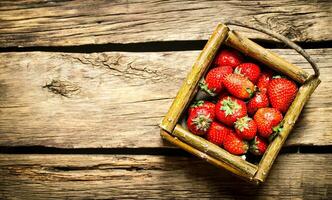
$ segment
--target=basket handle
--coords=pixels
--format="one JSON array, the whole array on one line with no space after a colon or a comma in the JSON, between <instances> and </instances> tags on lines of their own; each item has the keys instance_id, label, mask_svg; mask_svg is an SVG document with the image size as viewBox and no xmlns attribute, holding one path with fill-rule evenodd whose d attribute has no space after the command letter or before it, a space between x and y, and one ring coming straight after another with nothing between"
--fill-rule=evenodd
<instances>
[{"instance_id":1,"label":"basket handle","mask_svg":"<svg viewBox=\"0 0 332 200\"><path fill-rule=\"evenodd\" d=\"M314 77L319 77L320 73L319 69L317 65L307 52L299 46L286 37L269 29L259 26L253 26L241 23L241 22L233 20L231 20L226 22L223 24L229 25L233 25L243 27L265 33L266 34L283 42L283 43L289 47L294 49L306 59L312 67L314 71Z\"/></svg>"}]
</instances>

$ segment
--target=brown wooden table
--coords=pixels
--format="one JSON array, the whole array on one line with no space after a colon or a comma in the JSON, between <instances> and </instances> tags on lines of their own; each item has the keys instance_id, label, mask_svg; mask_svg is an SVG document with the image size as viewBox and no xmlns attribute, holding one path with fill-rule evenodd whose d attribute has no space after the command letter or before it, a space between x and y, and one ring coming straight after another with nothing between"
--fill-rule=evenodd
<instances>
[{"instance_id":1,"label":"brown wooden table","mask_svg":"<svg viewBox=\"0 0 332 200\"><path fill-rule=\"evenodd\" d=\"M165 199L210 198L235 199L243 198L254 199L332 199L332 83L332 54L331 41L332 1L315 2L294 0L276 1L129 1L60 1L22 0L22 1L0 1L0 199L78 199L85 198L92 199L161 198ZM312 96L276 162L266 183L258 187L251 185L184 152L165 142L160 138L158 125L171 103L185 76L217 23L230 18L249 23L263 24L275 31L283 34L302 45L320 66L322 83ZM302 57L266 36L249 30L237 28L242 32L257 42L311 72L310 67Z\"/></svg>"}]
</instances>

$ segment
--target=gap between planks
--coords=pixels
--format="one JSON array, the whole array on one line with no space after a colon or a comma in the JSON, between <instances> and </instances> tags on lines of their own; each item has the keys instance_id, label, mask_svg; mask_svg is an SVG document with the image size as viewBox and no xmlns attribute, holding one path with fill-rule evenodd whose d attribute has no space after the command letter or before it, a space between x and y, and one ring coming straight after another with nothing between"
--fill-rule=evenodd
<instances>
[{"instance_id":1,"label":"gap between planks","mask_svg":"<svg viewBox=\"0 0 332 200\"><path fill-rule=\"evenodd\" d=\"M285 154L278 157L266 182L258 187L245 182L231 175L224 171L196 158L186 157L153 156L141 155L60 155L8 155L0 154L0 197L7 199L23 199L27 197L35 199L55 198L59 199L94 198L100 199L109 198L119 199L128 198L161 198L168 199L176 197L185 199L198 197L203 198L237 199L241 198L264 199L268 197L272 199L287 199L291 198L306 199L331 199L332 165L332 156L323 154Z\"/></svg>"},{"instance_id":2,"label":"gap between planks","mask_svg":"<svg viewBox=\"0 0 332 200\"><path fill-rule=\"evenodd\" d=\"M156 148L59 148L40 146L16 146L12 147L4 146L0 146L0 154L92 154L115 155L156 155L179 156L190 156L190 154L176 147L172 148L166 148L162 147ZM280 154L294 153L311 154L309 153L322 154L328 154L332 153L332 145L328 145L326 146L287 146L282 148Z\"/></svg>"},{"instance_id":3,"label":"gap between planks","mask_svg":"<svg viewBox=\"0 0 332 200\"><path fill-rule=\"evenodd\" d=\"M188 51L199 50L203 49L204 45L206 44L207 40L196 40L180 41L161 41L138 43L131 43L123 44L115 43L101 44L85 45L63 46L43 46L21 47L0 47L0 53L13 52L52 52L75 53L91 53L114 52L154 52L179 51ZM316 49L327 48L331 47L332 41L302 42L297 42L298 45L305 49ZM255 39L252 40L264 48L273 49L286 49L289 48L282 43L276 41L266 41Z\"/></svg>"}]
</instances>

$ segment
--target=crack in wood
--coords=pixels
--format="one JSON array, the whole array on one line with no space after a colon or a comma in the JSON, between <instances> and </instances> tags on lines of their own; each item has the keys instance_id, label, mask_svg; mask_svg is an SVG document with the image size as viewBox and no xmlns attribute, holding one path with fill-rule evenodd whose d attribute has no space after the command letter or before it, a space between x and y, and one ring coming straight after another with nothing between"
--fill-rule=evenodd
<instances>
[{"instance_id":1,"label":"crack in wood","mask_svg":"<svg viewBox=\"0 0 332 200\"><path fill-rule=\"evenodd\" d=\"M119 54L113 55L115 56L110 56L104 53L99 54L88 54L84 56L72 56L74 55L69 56L64 54L61 56L80 62L80 63L89 65L94 67L101 68L105 67L113 72L111 75L116 76L128 78L136 77L145 80L149 80L153 82L158 82L167 79L168 75L161 72L155 69L150 69L149 67L142 64L143 68L139 68L140 64L134 56L130 61L126 58Z\"/></svg>"},{"instance_id":2,"label":"crack in wood","mask_svg":"<svg viewBox=\"0 0 332 200\"><path fill-rule=\"evenodd\" d=\"M128 166L122 165L124 166L119 166L108 164L97 164L99 165L85 166L61 166L49 167L43 168L48 171L53 171L57 172L62 171L74 171L99 170L119 170L134 171L147 170L147 168L142 166ZM157 168L151 168L154 170L159 169Z\"/></svg>"}]
</instances>

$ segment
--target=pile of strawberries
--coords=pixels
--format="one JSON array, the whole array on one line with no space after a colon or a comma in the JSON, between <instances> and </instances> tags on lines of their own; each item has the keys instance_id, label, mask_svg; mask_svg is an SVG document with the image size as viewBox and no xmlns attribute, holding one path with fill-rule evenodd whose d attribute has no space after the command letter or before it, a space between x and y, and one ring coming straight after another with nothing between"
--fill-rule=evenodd
<instances>
[{"instance_id":1,"label":"pile of strawberries","mask_svg":"<svg viewBox=\"0 0 332 200\"><path fill-rule=\"evenodd\" d=\"M209 94L209 98L195 102L189 107L187 122L188 129L194 134L204 137L209 141L223 148L234 155L242 155L247 153L248 151L257 156L263 155L268 145L268 141L271 141L282 130L282 119L294 99L298 89L297 85L291 80L284 77L278 76L272 71L262 67L248 59L245 61L244 57L238 52L232 49L223 49L217 55L213 63L213 68L209 70L204 80L200 82L200 89Z\"/></svg>"}]
</instances>

